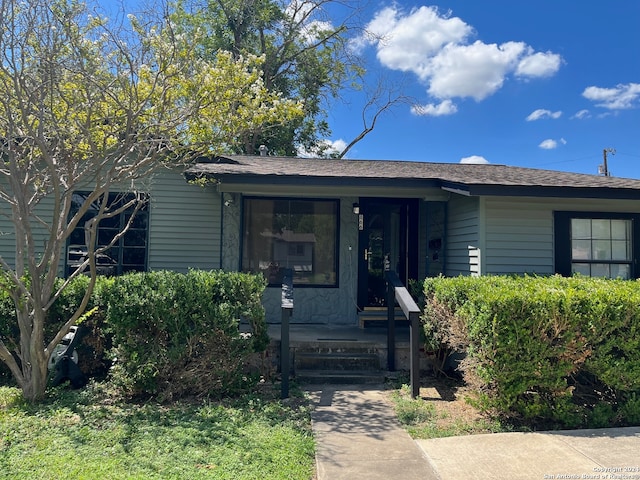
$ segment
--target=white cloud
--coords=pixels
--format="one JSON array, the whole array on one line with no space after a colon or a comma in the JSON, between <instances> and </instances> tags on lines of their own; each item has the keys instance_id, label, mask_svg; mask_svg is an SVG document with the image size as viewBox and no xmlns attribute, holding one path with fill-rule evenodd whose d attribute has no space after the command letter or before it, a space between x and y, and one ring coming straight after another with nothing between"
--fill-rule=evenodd
<instances>
[{"instance_id":1,"label":"white cloud","mask_svg":"<svg viewBox=\"0 0 640 480\"><path fill-rule=\"evenodd\" d=\"M627 84L620 84L613 88L604 88L593 86L588 87L583 91L582 95L589 100L595 102L597 106L612 110L629 109L640 105L640 84L636 83L631 83Z\"/></svg>"},{"instance_id":2,"label":"white cloud","mask_svg":"<svg viewBox=\"0 0 640 480\"><path fill-rule=\"evenodd\" d=\"M531 53L523 58L519 63L515 72L517 76L540 77L546 77L551 76L558 71L562 63L562 58L560 55L549 52L539 52L535 53ZM530 48L527 51L532 52Z\"/></svg>"},{"instance_id":3,"label":"white cloud","mask_svg":"<svg viewBox=\"0 0 640 480\"><path fill-rule=\"evenodd\" d=\"M432 60L430 66L430 84L428 92L438 98L471 97L479 101L491 95L501 88L508 72L524 48L524 44L512 42L500 45L492 44L487 44L477 41L470 45L446 45Z\"/></svg>"},{"instance_id":4,"label":"white cloud","mask_svg":"<svg viewBox=\"0 0 640 480\"><path fill-rule=\"evenodd\" d=\"M479 40L470 42L474 29L460 18L451 16L451 12L442 13L435 7L422 6L407 13L396 5L380 10L367 27L367 35L359 39L358 46L374 45L377 51L377 57L381 64L390 69L413 73L428 86L428 92L431 96L441 100L470 97L480 101L498 91L509 76L528 77L545 77L554 74L561 67L562 57L551 52L536 52L524 42L508 41L501 44L487 44Z\"/></svg>"},{"instance_id":5,"label":"white cloud","mask_svg":"<svg viewBox=\"0 0 640 480\"><path fill-rule=\"evenodd\" d=\"M581 119L590 118L591 116L590 111L586 109L584 109L579 111L570 118L575 119Z\"/></svg>"},{"instance_id":6,"label":"white cloud","mask_svg":"<svg viewBox=\"0 0 640 480\"><path fill-rule=\"evenodd\" d=\"M438 104L415 105L411 107L411 111L414 115L421 116L433 116L433 117L449 115L453 114L457 112L457 106L450 100L446 100Z\"/></svg>"},{"instance_id":7,"label":"white cloud","mask_svg":"<svg viewBox=\"0 0 640 480\"><path fill-rule=\"evenodd\" d=\"M558 141L551 139L546 139L538 145L539 147L543 149L548 150L556 149L558 146ZM563 139L560 140L561 143L566 144L566 141Z\"/></svg>"},{"instance_id":8,"label":"white cloud","mask_svg":"<svg viewBox=\"0 0 640 480\"><path fill-rule=\"evenodd\" d=\"M562 115L561 111L552 112L552 111L544 109L537 109L528 116L526 117L526 121L534 121L546 118L558 119Z\"/></svg>"},{"instance_id":9,"label":"white cloud","mask_svg":"<svg viewBox=\"0 0 640 480\"><path fill-rule=\"evenodd\" d=\"M464 164L489 164L490 162L483 157L476 155L472 155L474 156L465 157L461 159L459 163Z\"/></svg>"}]
</instances>

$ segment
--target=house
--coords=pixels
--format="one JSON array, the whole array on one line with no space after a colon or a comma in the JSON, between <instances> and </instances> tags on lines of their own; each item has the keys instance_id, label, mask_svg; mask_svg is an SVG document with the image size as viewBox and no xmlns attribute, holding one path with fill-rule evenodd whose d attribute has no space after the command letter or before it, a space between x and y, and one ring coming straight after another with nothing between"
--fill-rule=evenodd
<instances>
[{"instance_id":1,"label":"house","mask_svg":"<svg viewBox=\"0 0 640 480\"><path fill-rule=\"evenodd\" d=\"M446 164L418 162L309 159L259 156L229 156L193 165L185 174L188 179L205 178L213 181L220 208L220 266L225 269L256 271L255 265L270 265L275 268L293 268L296 312L294 322L357 324L359 312L385 305L384 269L395 269L405 283L431 275L546 274L579 272L586 275L629 278L640 277L640 181L636 180L495 165ZM279 239L295 235L313 238L313 254L303 262L307 268L301 270L298 252L289 248L287 257L277 256ZM280 278L274 275L264 298L270 322L279 320Z\"/></svg>"},{"instance_id":2,"label":"house","mask_svg":"<svg viewBox=\"0 0 640 480\"><path fill-rule=\"evenodd\" d=\"M109 268L117 271L203 268L262 272L270 283L263 297L269 323L279 322L283 271L293 272L296 323L358 325L359 313L385 306L384 270L395 269L404 283L435 275L546 274L579 272L586 275L628 278L640 278L640 180L569 173L488 164L480 165L393 161L317 159L235 155L195 163L184 171L162 171L148 182L149 205L114 249ZM80 231L69 241L68 264L81 255L83 238ZM13 255L11 235L0 235L0 254L9 261ZM121 218L99 227L106 241Z\"/></svg>"}]
</instances>

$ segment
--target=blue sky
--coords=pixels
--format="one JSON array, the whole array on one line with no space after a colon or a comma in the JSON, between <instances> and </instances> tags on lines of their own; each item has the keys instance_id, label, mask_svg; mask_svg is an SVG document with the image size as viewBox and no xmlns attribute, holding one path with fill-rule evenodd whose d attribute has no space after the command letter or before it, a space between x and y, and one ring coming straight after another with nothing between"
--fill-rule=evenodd
<instances>
[{"instance_id":1,"label":"blue sky","mask_svg":"<svg viewBox=\"0 0 640 480\"><path fill-rule=\"evenodd\" d=\"M613 176L640 178L640 2L633 0L535 0L450 0L436 3L371 1L363 18L368 30L376 33L375 39L362 37L356 45L368 59L372 76L380 75L412 97L415 105L399 105L379 119L375 129L349 152L348 158L410 160L455 163L473 161L595 174L603 162L603 149L615 149L616 154L608 153L609 170ZM354 96L331 110L329 120L333 131L332 142L348 142L362 130L361 98Z\"/></svg>"}]
</instances>

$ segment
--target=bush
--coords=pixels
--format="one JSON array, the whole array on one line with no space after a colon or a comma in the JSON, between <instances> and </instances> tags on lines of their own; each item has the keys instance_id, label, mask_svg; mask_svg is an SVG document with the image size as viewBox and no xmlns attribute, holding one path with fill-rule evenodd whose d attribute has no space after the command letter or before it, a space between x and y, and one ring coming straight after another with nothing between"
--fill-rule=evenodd
<instances>
[{"instance_id":1,"label":"bush","mask_svg":"<svg viewBox=\"0 0 640 480\"><path fill-rule=\"evenodd\" d=\"M110 285L101 292L107 308L108 333L113 337L115 361L112 378L132 395L156 395L163 400L188 395L224 395L241 388L247 377L243 367L249 354L266 349L268 342L263 308L260 301L265 285L263 277L238 273L191 271L186 275L166 271L129 275L113 278ZM250 336L243 335L238 327L241 320L249 322L252 332Z\"/></svg>"},{"instance_id":2,"label":"bush","mask_svg":"<svg viewBox=\"0 0 640 480\"><path fill-rule=\"evenodd\" d=\"M567 278L545 277L467 277L427 279L424 285L426 304L423 320L428 349L438 348L440 352L464 351L468 354L463 367L464 379L483 393L485 409L535 427L561 427L619 425L637 423L640 386L640 285L634 281L589 279L580 277Z\"/></svg>"},{"instance_id":3,"label":"bush","mask_svg":"<svg viewBox=\"0 0 640 480\"><path fill-rule=\"evenodd\" d=\"M100 377L106 375L109 365L105 355L109 347L108 340L102 333L102 325L103 317L99 311L83 320L81 328L82 340L76 349L79 359L78 364L85 375L93 377ZM81 276L76 278L69 284L47 312L45 327L45 341L50 341L73 314L77 309L81 302L89 282L89 277ZM19 331L16 318L15 305L6 290L0 290L0 336L10 350L14 350L19 341ZM8 368L4 363L0 361L0 385L12 385L14 380ZM98 298L94 292L87 309L91 309L99 304ZM107 279L99 278L96 287L96 291L100 289L100 284ZM59 279L56 286L60 286L63 280Z\"/></svg>"}]
</instances>

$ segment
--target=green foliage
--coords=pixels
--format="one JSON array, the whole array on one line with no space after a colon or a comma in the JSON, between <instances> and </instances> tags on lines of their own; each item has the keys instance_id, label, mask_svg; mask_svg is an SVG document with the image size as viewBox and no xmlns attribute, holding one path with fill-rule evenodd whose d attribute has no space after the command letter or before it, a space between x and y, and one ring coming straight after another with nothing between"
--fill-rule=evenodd
<instances>
[{"instance_id":1,"label":"green foliage","mask_svg":"<svg viewBox=\"0 0 640 480\"><path fill-rule=\"evenodd\" d=\"M151 10L141 17L128 16L129 23L111 22L97 13L90 3L73 0L12 0L0 3L0 28L5 61L0 63L0 150L4 165L0 172L0 197L3 201L3 214L13 225L6 233L13 241L15 254L0 267L0 289L21 293L22 302L15 297L20 339L7 346L0 342L0 356L10 367L24 393L32 400L42 399L46 388L48 351L44 342L47 310L56 297L55 280L73 228L84 225L90 247L100 220L117 214L113 209L95 208L111 189L128 185L134 195L161 166L186 165L199 156L243 148L247 139L260 134L265 128L298 122L306 113L303 99L286 97L264 85L264 57L247 52L239 55L219 50L213 57L198 55L197 44L203 33L179 34L168 10L156 16ZM74 194L87 188L86 201L76 209ZM85 215L90 209L99 212L88 221ZM57 342L63 334L61 330L55 337Z\"/></svg>"},{"instance_id":2,"label":"green foliage","mask_svg":"<svg viewBox=\"0 0 640 480\"><path fill-rule=\"evenodd\" d=\"M245 363L251 353L264 351L269 342L261 299L264 288L264 277L237 273L194 271L184 274L169 272L138 273L117 277L99 277L88 307L91 313L81 324L82 340L77 349L80 369L89 377L104 378L110 371L112 380L131 394L152 394L167 398L189 395L217 395L240 391L250 380ZM89 282L89 277L81 276L74 279L48 311L46 324L47 340L52 338L78 307ZM15 344L19 338L12 301L4 291L0 291L0 337L9 345ZM0 368L0 384L11 384L11 373L3 364ZM241 334L240 322L251 335ZM117 361L112 369L112 362L110 356Z\"/></svg>"},{"instance_id":3,"label":"green foliage","mask_svg":"<svg viewBox=\"0 0 640 480\"><path fill-rule=\"evenodd\" d=\"M266 479L307 480L312 477L314 464L314 443L310 428L310 414L308 405L301 401L283 404L269 392L221 402L178 402L164 406L153 402L137 404L118 401L101 390L102 384L92 384L80 391L53 390L43 403L35 405L22 401L16 388L0 387L0 425L1 477L22 480L38 478L119 479L202 479L257 480Z\"/></svg>"},{"instance_id":4,"label":"green foliage","mask_svg":"<svg viewBox=\"0 0 640 480\"><path fill-rule=\"evenodd\" d=\"M340 89L352 81L360 70L353 53L348 51L347 25L326 16L327 8L332 1L320 3L306 0L294 3L272 0L256 2L252 0L227 0L198 2L179 0L172 19L178 30L195 39L194 52L200 58L210 61L218 56L220 51L230 51L236 59L245 56L257 56L263 59L262 74L265 89L283 100L302 106L302 115L291 115L278 122L268 118L262 125L254 124L254 129L229 145L234 153L256 154L259 145L265 144L273 154L295 156L299 147L322 154L328 148L324 140L331 134L326 119L326 102L337 96ZM341 11L338 1L334 13Z\"/></svg>"},{"instance_id":5,"label":"green foliage","mask_svg":"<svg viewBox=\"0 0 640 480\"><path fill-rule=\"evenodd\" d=\"M103 316L101 312L94 309L100 304L99 293L107 278L99 278L94 293L88 307L92 315L86 315L82 324L82 340L76 350L79 356L79 364L84 374L93 377L106 375L109 363L105 357L106 351L109 347L109 341L103 334ZM89 276L79 276L72 280L58 298L46 312L46 321L44 327L45 341L51 340L79 307L89 282ZM13 352L19 342L20 334L16 319L16 310L12 300L5 290L0 290L0 338ZM14 384L9 370L4 363L0 363L0 385ZM56 283L56 288L60 286L64 280L58 279Z\"/></svg>"},{"instance_id":6,"label":"green foliage","mask_svg":"<svg viewBox=\"0 0 640 480\"><path fill-rule=\"evenodd\" d=\"M432 420L436 415L435 409L432 405L425 402L420 399L413 399L409 394L409 387L405 385L398 391L394 391L392 397L395 405L395 412L398 419L403 425L414 425Z\"/></svg>"},{"instance_id":7,"label":"green foliage","mask_svg":"<svg viewBox=\"0 0 640 480\"><path fill-rule=\"evenodd\" d=\"M523 423L550 427L598 426L637 423L637 395L640 391L640 285L633 281L591 279L579 277L565 278L555 276L546 278L532 277L467 277L426 279L425 284L426 307L423 321L429 348L441 347L450 351L466 351L468 356L464 364L465 379L484 393L484 408Z\"/></svg>"},{"instance_id":8,"label":"green foliage","mask_svg":"<svg viewBox=\"0 0 640 480\"><path fill-rule=\"evenodd\" d=\"M112 372L114 380L132 394L153 394L164 399L189 395L222 395L242 388L248 379L243 367L248 355L265 349L268 342L261 297L265 285L263 277L230 272L207 272L194 270L185 275L167 271L125 275L112 279L112 284L103 293L107 311L108 332L113 337L115 364ZM239 326L241 321L247 321L251 328L251 336L242 335Z\"/></svg>"}]
</instances>

